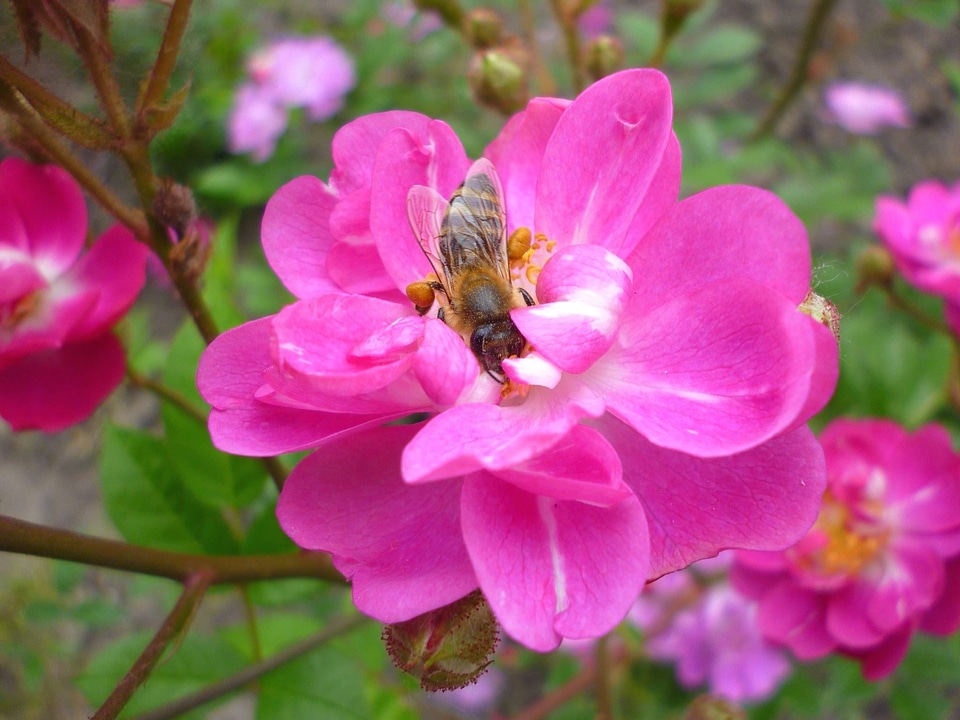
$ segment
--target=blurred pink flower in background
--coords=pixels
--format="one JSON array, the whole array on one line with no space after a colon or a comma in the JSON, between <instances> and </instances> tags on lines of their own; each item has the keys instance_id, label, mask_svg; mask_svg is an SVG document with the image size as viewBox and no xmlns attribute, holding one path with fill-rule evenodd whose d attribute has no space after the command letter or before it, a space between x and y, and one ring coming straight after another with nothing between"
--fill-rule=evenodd
<instances>
[{"instance_id":1,"label":"blurred pink flower in background","mask_svg":"<svg viewBox=\"0 0 960 720\"><path fill-rule=\"evenodd\" d=\"M829 85L823 95L828 119L840 125L851 133L869 135L875 134L885 127L908 127L912 124L909 112L899 92L885 86L849 81L836 81Z\"/></svg>"},{"instance_id":2,"label":"blurred pink flower in background","mask_svg":"<svg viewBox=\"0 0 960 720\"><path fill-rule=\"evenodd\" d=\"M949 434L940 426L930 424L910 434L892 421L839 419L829 424L820 437L827 457L828 486L817 523L799 543L782 553L737 552L732 578L737 589L760 602L760 626L767 638L787 646L803 661L839 652L861 661L864 676L872 681L892 672L906 653L911 635L918 629L945 635L954 632L960 624L960 458L952 449Z\"/></svg>"},{"instance_id":3,"label":"blurred pink flower in background","mask_svg":"<svg viewBox=\"0 0 960 720\"><path fill-rule=\"evenodd\" d=\"M228 146L232 153L250 153L256 162L263 162L274 153L278 139L286 129L289 109L305 108L309 119L316 122L328 119L342 108L345 96L355 85L356 80L353 60L338 44L328 37L283 38L257 52L248 61L248 70L251 80L239 87L227 122Z\"/></svg>"},{"instance_id":4,"label":"blurred pink flower in background","mask_svg":"<svg viewBox=\"0 0 960 720\"><path fill-rule=\"evenodd\" d=\"M382 5L380 13L384 20L397 27L408 29L410 39L415 42L420 40L443 27L443 21L438 13L430 11L418 11L412 0L390 0Z\"/></svg>"},{"instance_id":5,"label":"blurred pink flower in background","mask_svg":"<svg viewBox=\"0 0 960 720\"><path fill-rule=\"evenodd\" d=\"M34 165L13 157L0 162L0 376L0 414L15 430L34 429L58 431L87 418L125 376L124 348L109 330L129 309L144 284L147 249L125 228L116 224L84 253L88 212L79 186L63 169L52 165Z\"/></svg>"},{"instance_id":6,"label":"blurred pink flower in background","mask_svg":"<svg viewBox=\"0 0 960 720\"><path fill-rule=\"evenodd\" d=\"M577 26L587 40L611 32L613 25L613 11L610 0L599 0L578 16Z\"/></svg>"},{"instance_id":7,"label":"blurred pink flower in background","mask_svg":"<svg viewBox=\"0 0 960 720\"><path fill-rule=\"evenodd\" d=\"M782 651L762 637L757 621L757 604L737 592L724 577L732 555L727 551L716 558L697 562L686 569L663 577L645 588L628 617L647 634L645 646L652 659L676 663L678 682L692 690L707 684L710 693L737 703L761 702L772 696L790 673L792 667Z\"/></svg>"},{"instance_id":8,"label":"blurred pink flower in background","mask_svg":"<svg viewBox=\"0 0 960 720\"><path fill-rule=\"evenodd\" d=\"M351 582L356 606L385 623L399 622L453 602L480 586L506 633L533 650L551 650L567 638L597 638L622 620L646 581L729 547L780 548L794 542L813 522L825 479L822 450L803 423L828 400L837 379L837 345L829 330L797 309L810 287L810 255L804 225L771 193L745 186L717 187L678 203L680 158L667 79L652 69L611 74L572 101L538 97L510 121L485 152L502 180L508 233L522 226L541 236L514 279L540 303L509 314L534 350L503 361L504 386L485 373L467 341L432 313L421 318L403 291L432 271L408 221L408 201L427 204L421 218L438 220L472 164L449 125L414 113L397 111L359 118L336 133L330 182L302 176L280 189L267 206L261 235L267 260L298 300L278 313L223 333L201 359L197 384L212 407L209 428L218 448L238 454L265 455L315 448L286 481L277 510L282 527L300 546L327 551ZM425 412L425 423L389 424Z\"/></svg>"},{"instance_id":9,"label":"blurred pink flower in background","mask_svg":"<svg viewBox=\"0 0 960 720\"><path fill-rule=\"evenodd\" d=\"M899 271L907 281L922 291L940 296L947 300L947 319L956 321L960 304L960 182L949 187L938 181L931 180L919 183L911 189L906 202L892 196L882 196L877 199L874 223L874 229L891 254Z\"/></svg>"}]
</instances>

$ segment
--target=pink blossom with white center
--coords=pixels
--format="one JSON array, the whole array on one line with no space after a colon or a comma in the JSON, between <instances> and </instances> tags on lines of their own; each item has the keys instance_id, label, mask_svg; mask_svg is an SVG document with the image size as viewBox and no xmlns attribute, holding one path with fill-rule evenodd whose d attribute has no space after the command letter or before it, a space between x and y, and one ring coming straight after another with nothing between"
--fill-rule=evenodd
<instances>
[{"instance_id":1,"label":"pink blossom with white center","mask_svg":"<svg viewBox=\"0 0 960 720\"><path fill-rule=\"evenodd\" d=\"M872 135L887 127L909 127L912 123L909 112L900 94L889 87L858 82L837 81L829 85L825 91L824 98L828 118L853 134Z\"/></svg>"},{"instance_id":2,"label":"pink blossom with white center","mask_svg":"<svg viewBox=\"0 0 960 720\"><path fill-rule=\"evenodd\" d=\"M220 449L258 456L314 448L286 482L277 510L282 527L300 546L325 550L352 583L356 606L384 622L397 622L450 603L480 586L506 633L534 650L553 650L563 638L597 638L622 620L645 582L726 547L783 548L812 523L825 480L822 451L803 423L826 402L836 381L837 347L829 330L796 309L809 289L811 257L803 225L780 201L766 191L740 186L716 188L679 203L680 158L667 79L655 70L632 70L608 76L571 101L538 97L509 122L485 153L502 180L508 230L528 227L538 239L515 279L538 303L509 313L532 349L503 362L510 383L501 386L484 371L465 340L431 312L421 318L403 291L432 271L407 219L407 199L416 185L450 198L472 164L446 123L400 111L362 117L340 129L333 141L334 168L328 183L302 176L281 188L266 207L262 237L267 260L298 301L276 314L229 331L212 344L201 360L197 384L212 407L210 431ZM428 419L413 425L387 424L420 412Z\"/></svg>"},{"instance_id":3,"label":"pink blossom with white center","mask_svg":"<svg viewBox=\"0 0 960 720\"><path fill-rule=\"evenodd\" d=\"M828 486L817 523L799 543L782 553L738 552L732 578L737 589L760 602L759 626L768 638L789 647L800 660L812 660L837 651L861 661L864 677L874 681L892 672L905 654L912 634L918 629L941 634L953 633L960 625L960 456L952 450L948 433L940 426L930 424L910 434L892 421L837 419L820 435L827 458Z\"/></svg>"},{"instance_id":4,"label":"pink blossom with white center","mask_svg":"<svg viewBox=\"0 0 960 720\"><path fill-rule=\"evenodd\" d=\"M130 308L144 283L147 249L122 226L111 227L86 253L87 213L84 199L76 182L61 167L34 165L13 157L0 162L0 376L0 415L16 430L35 429L56 432L87 418L125 376L125 362L122 346L109 330Z\"/></svg>"},{"instance_id":5,"label":"pink blossom with white center","mask_svg":"<svg viewBox=\"0 0 960 720\"><path fill-rule=\"evenodd\" d=\"M648 635L645 646L652 659L676 663L678 680L685 688L694 689L706 684L711 693L737 703L760 702L769 698L789 675L790 665L784 653L763 638L756 620L757 604L739 594L722 575L731 558L727 552L717 558L698 562L683 571L664 576L646 588L628 616Z\"/></svg>"},{"instance_id":6,"label":"pink blossom with white center","mask_svg":"<svg viewBox=\"0 0 960 720\"><path fill-rule=\"evenodd\" d=\"M949 187L938 181L921 182L913 187L905 202L889 195L877 198L874 222L874 229L891 254L899 271L906 280L922 291L941 296L948 301L947 318L951 318L950 306L960 306L960 181Z\"/></svg>"}]
</instances>

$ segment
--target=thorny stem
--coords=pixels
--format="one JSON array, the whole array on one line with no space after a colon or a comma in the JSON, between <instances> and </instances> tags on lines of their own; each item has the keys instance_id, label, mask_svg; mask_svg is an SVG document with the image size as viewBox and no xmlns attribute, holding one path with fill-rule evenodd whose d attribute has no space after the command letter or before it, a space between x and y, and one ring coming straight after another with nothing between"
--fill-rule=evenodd
<instances>
[{"instance_id":1,"label":"thorny stem","mask_svg":"<svg viewBox=\"0 0 960 720\"><path fill-rule=\"evenodd\" d=\"M87 192L108 212L128 228L142 241L146 239L148 233L146 221L142 213L124 203L86 167L84 163L66 147L19 91L14 89L5 89L0 85L0 102L14 114L18 122L43 149L53 161L68 171ZM3 102L5 94L9 102Z\"/></svg>"},{"instance_id":2,"label":"thorny stem","mask_svg":"<svg viewBox=\"0 0 960 720\"><path fill-rule=\"evenodd\" d=\"M86 29L78 26L76 31L79 53L87 68L90 77L98 93L103 108L116 134L123 140L131 138L131 126L128 112L119 87L110 69L108 59L100 46Z\"/></svg>"},{"instance_id":3,"label":"thorny stem","mask_svg":"<svg viewBox=\"0 0 960 720\"><path fill-rule=\"evenodd\" d=\"M577 24L577 14L568 10L564 7L563 0L551 0L550 4L555 16L563 31L571 72L575 95L579 94L586 86L586 79L583 65L581 61L580 40Z\"/></svg>"},{"instance_id":4,"label":"thorny stem","mask_svg":"<svg viewBox=\"0 0 960 720\"><path fill-rule=\"evenodd\" d=\"M170 12L156 60L151 70L147 84L137 103L136 110L138 125L144 123L144 112L161 103L168 89L170 78L176 65L182 41L187 25L193 0L175 0Z\"/></svg>"},{"instance_id":5,"label":"thorny stem","mask_svg":"<svg viewBox=\"0 0 960 720\"><path fill-rule=\"evenodd\" d=\"M149 390L164 400L171 403L202 424L207 424L207 413L196 406L181 393L147 376L140 373L128 364L127 373L130 382L134 385Z\"/></svg>"},{"instance_id":6,"label":"thorny stem","mask_svg":"<svg viewBox=\"0 0 960 720\"><path fill-rule=\"evenodd\" d=\"M591 664L583 667L580 672L563 685L545 696L511 718L511 720L544 720L550 713L566 704L569 700L586 691L595 681L597 673L596 667Z\"/></svg>"},{"instance_id":7,"label":"thorny stem","mask_svg":"<svg viewBox=\"0 0 960 720\"><path fill-rule=\"evenodd\" d=\"M765 136L772 134L783 114L802 88L807 78L810 61L817 45L817 41L829 15L836 3L836 0L813 0L799 48L788 80L752 135L750 140L757 140Z\"/></svg>"},{"instance_id":8,"label":"thorny stem","mask_svg":"<svg viewBox=\"0 0 960 720\"><path fill-rule=\"evenodd\" d=\"M211 584L227 584L286 578L314 578L344 584L344 578L334 569L329 555L319 552L301 552L260 555L221 556L192 554L155 549L123 542L93 537L65 530L47 527L0 515L0 551L57 559L183 581L198 571L211 574Z\"/></svg>"},{"instance_id":9,"label":"thorny stem","mask_svg":"<svg viewBox=\"0 0 960 720\"><path fill-rule=\"evenodd\" d=\"M264 660L256 663L233 675L190 695L185 696L157 709L138 716L132 720L173 720L190 711L246 686L268 673L327 643L331 640L358 627L367 620L361 616L356 615L333 620L322 630L292 645Z\"/></svg>"},{"instance_id":10,"label":"thorny stem","mask_svg":"<svg viewBox=\"0 0 960 720\"><path fill-rule=\"evenodd\" d=\"M112 720L117 717L139 687L144 683L165 650L172 640L186 631L211 583L212 577L207 571L197 571L185 579L183 591L175 606L148 645L97 712L93 716L91 720Z\"/></svg>"},{"instance_id":11,"label":"thorny stem","mask_svg":"<svg viewBox=\"0 0 960 720\"><path fill-rule=\"evenodd\" d=\"M556 83L544 63L536 37L536 22L534 13L529 0L519 0L518 4L520 13L521 29L525 45L530 54L531 60L536 73L539 94L543 96L554 96L556 92Z\"/></svg>"}]
</instances>

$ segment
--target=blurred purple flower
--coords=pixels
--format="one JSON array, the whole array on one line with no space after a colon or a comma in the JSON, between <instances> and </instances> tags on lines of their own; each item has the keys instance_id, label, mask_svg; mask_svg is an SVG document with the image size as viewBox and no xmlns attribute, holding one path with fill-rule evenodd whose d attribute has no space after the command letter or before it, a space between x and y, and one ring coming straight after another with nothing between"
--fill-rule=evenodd
<instances>
[{"instance_id":1,"label":"blurred purple flower","mask_svg":"<svg viewBox=\"0 0 960 720\"><path fill-rule=\"evenodd\" d=\"M255 161L262 162L273 154L277 141L286 128L288 110L304 107L310 120L324 121L342 108L345 94L355 85L356 80L353 60L340 46L328 37L283 38L258 51L249 59L247 68L251 81L239 86L228 122L228 147L233 154L250 153Z\"/></svg>"},{"instance_id":2,"label":"blurred purple flower","mask_svg":"<svg viewBox=\"0 0 960 720\"><path fill-rule=\"evenodd\" d=\"M677 679L683 686L692 689L706 684L713 694L734 702L758 702L770 697L790 673L790 665L783 651L776 648L762 637L756 620L757 604L740 595L720 574L729 563L729 554L723 553L718 558L696 563L688 569L665 576L651 585L642 594L628 617L648 634L647 649L652 659L676 663Z\"/></svg>"},{"instance_id":3,"label":"blurred purple flower","mask_svg":"<svg viewBox=\"0 0 960 720\"><path fill-rule=\"evenodd\" d=\"M247 82L239 88L235 97L234 106L228 119L228 149L235 154L251 154L254 161L263 162L273 154L278 140L286 128L287 122L287 110L277 102L269 87Z\"/></svg>"},{"instance_id":4,"label":"blurred purple flower","mask_svg":"<svg viewBox=\"0 0 960 720\"><path fill-rule=\"evenodd\" d=\"M439 29L443 26L443 20L437 13L428 11L424 12L419 11L410 0L391 0L383 5L380 13L384 20L398 28L408 28L411 40L418 41Z\"/></svg>"},{"instance_id":5,"label":"blurred purple flower","mask_svg":"<svg viewBox=\"0 0 960 720\"><path fill-rule=\"evenodd\" d=\"M901 96L897 91L885 86L857 82L837 81L827 87L824 96L827 118L852 133L864 135L874 135L886 126L908 127L912 124L909 112Z\"/></svg>"},{"instance_id":6,"label":"blurred purple flower","mask_svg":"<svg viewBox=\"0 0 960 720\"><path fill-rule=\"evenodd\" d=\"M598 36L611 32L613 23L613 12L610 0L600 0L593 5L579 16L577 23L580 32L588 39L592 39Z\"/></svg>"}]
</instances>

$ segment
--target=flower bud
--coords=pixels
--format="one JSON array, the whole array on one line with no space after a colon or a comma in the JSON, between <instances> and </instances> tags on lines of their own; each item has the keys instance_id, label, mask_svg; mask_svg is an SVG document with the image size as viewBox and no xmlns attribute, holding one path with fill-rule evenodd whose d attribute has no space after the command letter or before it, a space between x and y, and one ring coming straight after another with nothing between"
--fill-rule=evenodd
<instances>
[{"instance_id":1,"label":"flower bud","mask_svg":"<svg viewBox=\"0 0 960 720\"><path fill-rule=\"evenodd\" d=\"M196 215L196 204L191 191L188 187L179 184L168 178L163 178L152 202L152 212L161 224L174 230L178 238L183 236Z\"/></svg>"},{"instance_id":2,"label":"flower bud","mask_svg":"<svg viewBox=\"0 0 960 720\"><path fill-rule=\"evenodd\" d=\"M501 47L479 52L474 55L468 70L468 79L476 100L480 104L509 115L522 109L529 99L528 77L530 64L528 55L521 47Z\"/></svg>"},{"instance_id":3,"label":"flower bud","mask_svg":"<svg viewBox=\"0 0 960 720\"><path fill-rule=\"evenodd\" d=\"M471 11L466 15L463 27L464 34L468 43L474 48L480 50L491 48L501 43L503 36L503 22L497 13L487 8L478 8Z\"/></svg>"},{"instance_id":4,"label":"flower bud","mask_svg":"<svg viewBox=\"0 0 960 720\"><path fill-rule=\"evenodd\" d=\"M585 66L592 79L598 80L622 68L624 60L624 49L619 40L609 35L600 35L588 44L585 51Z\"/></svg>"},{"instance_id":5,"label":"flower bud","mask_svg":"<svg viewBox=\"0 0 960 720\"><path fill-rule=\"evenodd\" d=\"M834 303L810 290L799 307L800 311L829 328L837 341L840 341L840 322L841 314Z\"/></svg>"},{"instance_id":6,"label":"flower bud","mask_svg":"<svg viewBox=\"0 0 960 720\"><path fill-rule=\"evenodd\" d=\"M419 679L422 689L430 691L459 689L475 682L488 666L499 639L497 623L484 597L478 590L449 605L424 614L410 620L386 626L382 635L388 653L397 667Z\"/></svg>"},{"instance_id":7,"label":"flower bud","mask_svg":"<svg viewBox=\"0 0 960 720\"><path fill-rule=\"evenodd\" d=\"M882 286L887 285L892 281L895 271L894 261L889 251L879 245L873 245L861 252L856 259L855 264L857 272L857 292L863 292L871 286L876 285Z\"/></svg>"}]
</instances>

